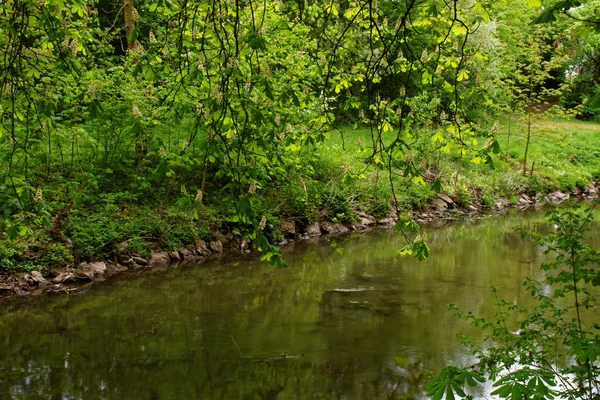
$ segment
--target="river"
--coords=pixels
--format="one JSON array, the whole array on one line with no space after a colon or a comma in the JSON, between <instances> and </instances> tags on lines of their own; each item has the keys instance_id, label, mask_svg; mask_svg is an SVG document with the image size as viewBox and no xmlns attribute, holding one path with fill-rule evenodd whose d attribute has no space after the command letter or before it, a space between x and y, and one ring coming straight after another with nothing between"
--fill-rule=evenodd
<instances>
[{"instance_id":1,"label":"river","mask_svg":"<svg viewBox=\"0 0 600 400\"><path fill-rule=\"evenodd\" d=\"M435 371L448 364L463 365L473 360L456 335L460 332L477 337L478 331L448 312L448 302L481 315L493 315L493 301L490 287L493 283L505 298L526 307L528 297L521 284L525 276L538 276L544 250L512 230L516 225L548 229L540 213L512 213L471 221L437 222L423 227L432 253L427 263L396 253L403 245L402 238L391 230L377 230L298 242L283 248L289 268L276 270L268 264L256 261L256 255L227 256L199 265L133 273L121 279L113 279L67 295L44 295L0 303L0 399L367 399L420 398L425 370Z\"/></svg>"}]
</instances>

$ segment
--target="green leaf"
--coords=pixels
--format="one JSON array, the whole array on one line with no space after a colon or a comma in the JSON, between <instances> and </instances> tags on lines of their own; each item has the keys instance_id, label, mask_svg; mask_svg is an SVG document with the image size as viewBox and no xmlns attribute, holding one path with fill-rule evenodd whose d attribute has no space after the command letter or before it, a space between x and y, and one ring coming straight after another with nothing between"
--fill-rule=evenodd
<instances>
[{"instance_id":1,"label":"green leaf","mask_svg":"<svg viewBox=\"0 0 600 400\"><path fill-rule=\"evenodd\" d=\"M599 109L600 107L600 93L597 93L597 94L590 98L585 104L585 106L586 106L593 109Z\"/></svg>"},{"instance_id":2,"label":"green leaf","mask_svg":"<svg viewBox=\"0 0 600 400\"><path fill-rule=\"evenodd\" d=\"M139 27L136 25L132 31L128 38L128 42L131 43L133 43L137 38L139 31Z\"/></svg>"}]
</instances>

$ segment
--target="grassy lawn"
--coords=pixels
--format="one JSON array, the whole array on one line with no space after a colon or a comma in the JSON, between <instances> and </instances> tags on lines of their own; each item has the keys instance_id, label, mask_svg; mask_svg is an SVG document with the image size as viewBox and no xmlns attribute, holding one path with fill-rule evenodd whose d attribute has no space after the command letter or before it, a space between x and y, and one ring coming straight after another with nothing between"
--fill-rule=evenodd
<instances>
[{"instance_id":1,"label":"grassy lawn","mask_svg":"<svg viewBox=\"0 0 600 400\"><path fill-rule=\"evenodd\" d=\"M444 186L444 191L454 196L466 205L472 202L492 205L499 196L514 200L519 193L545 193L555 190L567 192L577 192L588 186L590 181L600 176L600 125L588 122L545 118L537 118L531 125L531 136L527 161L526 176L522 175L523 157L525 152L527 123L512 121L510 141L508 137L508 120L501 121L496 137L502 151L494 156L494 165L471 163L468 155L462 160L454 153L445 154L436 150L429 134L421 131L414 147L421 151L407 152L404 157L412 160L421 167L421 172L427 173L434 163L437 168L436 172ZM370 129L365 127L354 128L347 125L337 132L332 132L320 150L322 157L328 158L330 162L342 165L359 178L353 184L355 189L369 193L377 193L381 196L391 196L391 185L387 170L375 167L374 161L367 158L372 154L373 142ZM414 180L402 177L402 167L398 167L392 180L400 203L407 208L423 205L435 193L427 186L420 185ZM390 132L384 140L391 141L394 134Z\"/></svg>"}]
</instances>

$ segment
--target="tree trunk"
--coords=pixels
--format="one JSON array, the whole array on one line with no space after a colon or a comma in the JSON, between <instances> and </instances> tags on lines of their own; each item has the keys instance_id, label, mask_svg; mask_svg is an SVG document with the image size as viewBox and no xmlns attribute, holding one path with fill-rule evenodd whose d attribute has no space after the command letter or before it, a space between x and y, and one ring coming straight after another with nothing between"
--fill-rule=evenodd
<instances>
[{"instance_id":1,"label":"tree trunk","mask_svg":"<svg viewBox=\"0 0 600 400\"><path fill-rule=\"evenodd\" d=\"M522 175L526 177L527 158L529 147L531 135L531 113L529 113L528 117L528 121L527 134L526 143L523 161L523 166Z\"/></svg>"},{"instance_id":2,"label":"tree trunk","mask_svg":"<svg viewBox=\"0 0 600 400\"><path fill-rule=\"evenodd\" d=\"M131 40L132 38L132 34L135 28L134 9L134 0L124 0L124 15L125 29L127 40L127 46L129 50L133 49L134 47L135 40Z\"/></svg>"}]
</instances>

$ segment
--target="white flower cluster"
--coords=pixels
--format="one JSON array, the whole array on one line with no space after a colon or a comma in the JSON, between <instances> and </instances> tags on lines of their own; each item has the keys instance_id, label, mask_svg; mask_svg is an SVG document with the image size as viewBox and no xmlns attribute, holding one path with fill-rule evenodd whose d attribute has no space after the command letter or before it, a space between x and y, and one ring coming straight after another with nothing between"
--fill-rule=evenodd
<instances>
[{"instance_id":1,"label":"white flower cluster","mask_svg":"<svg viewBox=\"0 0 600 400\"><path fill-rule=\"evenodd\" d=\"M137 105L134 105L132 108L132 113L136 118L141 119L143 118L143 116Z\"/></svg>"},{"instance_id":2,"label":"white flower cluster","mask_svg":"<svg viewBox=\"0 0 600 400\"><path fill-rule=\"evenodd\" d=\"M44 201L42 189L41 188L37 188L34 197L34 201L38 203L40 203Z\"/></svg>"}]
</instances>

